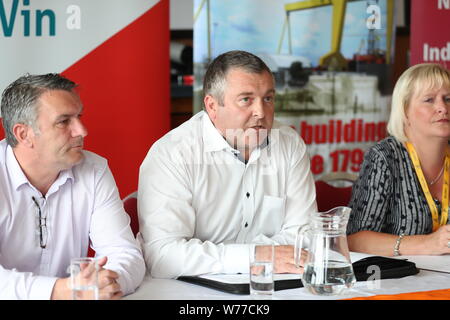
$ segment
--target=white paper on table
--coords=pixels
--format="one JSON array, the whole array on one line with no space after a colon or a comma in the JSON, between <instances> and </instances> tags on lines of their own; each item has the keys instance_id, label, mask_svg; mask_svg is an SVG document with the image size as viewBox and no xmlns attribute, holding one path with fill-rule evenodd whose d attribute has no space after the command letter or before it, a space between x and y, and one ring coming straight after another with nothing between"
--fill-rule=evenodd
<instances>
[{"instance_id":1,"label":"white paper on table","mask_svg":"<svg viewBox=\"0 0 450 320\"><path fill-rule=\"evenodd\" d=\"M400 256L395 258L402 259L407 259L407 260L415 263L417 268L426 270L450 273L450 255L441 255L437 256L425 255L416 255L412 256Z\"/></svg>"},{"instance_id":2,"label":"white paper on table","mask_svg":"<svg viewBox=\"0 0 450 320\"><path fill-rule=\"evenodd\" d=\"M355 252L350 252L350 259L352 263L353 263L362 259L373 256L375 255L370 254Z\"/></svg>"},{"instance_id":3,"label":"white paper on table","mask_svg":"<svg viewBox=\"0 0 450 320\"><path fill-rule=\"evenodd\" d=\"M249 283L249 275L250 274L247 273L243 274L222 274L204 275L198 276L201 278L230 284L234 284ZM274 274L274 281L283 280L301 279L301 275L299 274Z\"/></svg>"},{"instance_id":4,"label":"white paper on table","mask_svg":"<svg viewBox=\"0 0 450 320\"><path fill-rule=\"evenodd\" d=\"M249 283L249 273L243 274L213 274L201 275L198 277L205 279L216 281L224 283L233 284ZM301 274L274 274L274 281L283 280L290 280L301 279ZM373 255L355 252L351 252L350 255L351 263L367 257L373 256Z\"/></svg>"}]
</instances>

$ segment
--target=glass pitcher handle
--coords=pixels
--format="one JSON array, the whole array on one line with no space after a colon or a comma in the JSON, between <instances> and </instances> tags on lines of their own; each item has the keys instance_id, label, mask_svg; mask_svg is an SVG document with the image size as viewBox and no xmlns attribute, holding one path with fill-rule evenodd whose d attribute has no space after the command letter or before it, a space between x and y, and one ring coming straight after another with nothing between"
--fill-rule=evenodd
<instances>
[{"instance_id":1,"label":"glass pitcher handle","mask_svg":"<svg viewBox=\"0 0 450 320\"><path fill-rule=\"evenodd\" d=\"M309 230L309 225L304 225L299 227L296 236L294 252L294 263L296 267L300 267L301 253L302 253L303 245L304 240L306 232Z\"/></svg>"}]
</instances>

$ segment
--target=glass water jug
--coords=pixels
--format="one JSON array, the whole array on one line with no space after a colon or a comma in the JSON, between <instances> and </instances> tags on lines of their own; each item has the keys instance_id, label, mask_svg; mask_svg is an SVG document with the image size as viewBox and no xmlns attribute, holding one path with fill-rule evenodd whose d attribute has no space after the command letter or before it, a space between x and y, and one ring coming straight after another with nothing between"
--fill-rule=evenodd
<instances>
[{"instance_id":1,"label":"glass water jug","mask_svg":"<svg viewBox=\"0 0 450 320\"><path fill-rule=\"evenodd\" d=\"M346 234L346 229L351 209L347 207L337 207L326 212L318 212L311 215L308 224L299 228L296 239L295 250L295 263L298 267L300 264L301 251L304 247L305 242L309 242L309 249L307 257L304 263L304 272L302 278L302 283L311 293L319 295L336 295L344 293L347 289L352 287L356 280L350 258Z\"/></svg>"}]
</instances>

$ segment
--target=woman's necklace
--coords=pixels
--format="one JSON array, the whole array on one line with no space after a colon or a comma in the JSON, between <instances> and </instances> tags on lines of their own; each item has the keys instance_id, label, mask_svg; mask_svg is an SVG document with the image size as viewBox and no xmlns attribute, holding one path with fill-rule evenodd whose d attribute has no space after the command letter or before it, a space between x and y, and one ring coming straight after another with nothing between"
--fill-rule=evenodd
<instances>
[{"instance_id":1,"label":"woman's necklace","mask_svg":"<svg viewBox=\"0 0 450 320\"><path fill-rule=\"evenodd\" d=\"M434 185L440 178L442 176L444 169L444 165L443 165L440 171L440 172L436 178L429 183L430 186Z\"/></svg>"},{"instance_id":2,"label":"woman's necklace","mask_svg":"<svg viewBox=\"0 0 450 320\"><path fill-rule=\"evenodd\" d=\"M435 231L441 226L446 224L448 219L449 206L450 200L449 194L450 180L450 153L447 151L444 163L444 168L442 192L442 198L441 213L439 217L439 212L437 207L430 192L428 184L424 176L417 153L413 146L410 142L406 142L405 144L412 161L414 169L425 197L428 205L431 212L433 223L433 231ZM440 178L442 174L441 173L431 182L434 183Z\"/></svg>"}]
</instances>

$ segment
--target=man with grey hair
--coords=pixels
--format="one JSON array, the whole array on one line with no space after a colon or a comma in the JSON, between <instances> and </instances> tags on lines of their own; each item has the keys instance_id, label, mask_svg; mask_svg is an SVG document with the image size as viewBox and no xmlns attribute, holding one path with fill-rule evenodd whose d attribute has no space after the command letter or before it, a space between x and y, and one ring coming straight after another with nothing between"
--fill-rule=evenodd
<instances>
[{"instance_id":1,"label":"man with grey hair","mask_svg":"<svg viewBox=\"0 0 450 320\"><path fill-rule=\"evenodd\" d=\"M189 120L160 139L152 146L140 168L138 202L141 241L147 266L153 277L173 278L185 275L196 275L212 273L249 273L249 244L256 243L275 245L275 258L274 269L275 273L302 273L302 268L295 267L293 245L298 228L307 223L308 214L316 211L315 188L305 144L293 129L274 121L274 109L275 87L272 73L263 61L253 54L242 51L230 51L219 56L210 64L204 78L204 109Z\"/></svg>"},{"instance_id":2,"label":"man with grey hair","mask_svg":"<svg viewBox=\"0 0 450 320\"><path fill-rule=\"evenodd\" d=\"M74 82L57 74L25 75L8 86L3 93L1 103L2 123L7 137L0 142L0 299L72 299L70 280L67 273L71 258L86 257L90 243L99 258L98 286L100 299L117 299L134 291L141 282L145 273L145 266L140 248L129 226L129 218L124 210L114 179L105 159L93 153L83 150L83 141L88 132L80 120L83 107Z\"/></svg>"}]
</instances>

